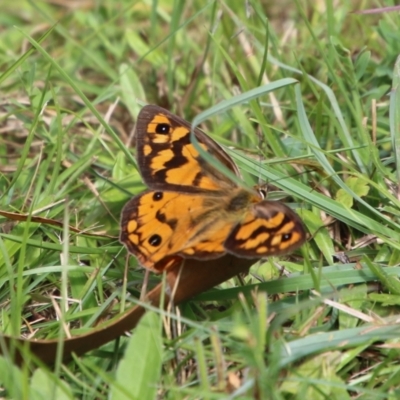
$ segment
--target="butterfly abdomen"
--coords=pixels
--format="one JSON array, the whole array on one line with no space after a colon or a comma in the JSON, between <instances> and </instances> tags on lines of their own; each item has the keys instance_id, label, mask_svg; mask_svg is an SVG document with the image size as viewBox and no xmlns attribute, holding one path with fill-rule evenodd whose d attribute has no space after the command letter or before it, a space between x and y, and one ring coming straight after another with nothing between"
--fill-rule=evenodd
<instances>
[{"instance_id":1,"label":"butterfly abdomen","mask_svg":"<svg viewBox=\"0 0 400 400\"><path fill-rule=\"evenodd\" d=\"M232 194L228 199L226 206L226 212L233 213L246 211L251 203L258 203L261 199L256 195L246 190L240 188L235 191Z\"/></svg>"}]
</instances>

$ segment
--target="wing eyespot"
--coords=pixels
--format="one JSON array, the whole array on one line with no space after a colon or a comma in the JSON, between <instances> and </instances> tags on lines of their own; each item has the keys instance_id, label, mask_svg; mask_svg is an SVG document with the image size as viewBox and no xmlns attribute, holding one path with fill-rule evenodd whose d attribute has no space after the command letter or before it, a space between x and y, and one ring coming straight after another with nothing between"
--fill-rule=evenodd
<instances>
[{"instance_id":1,"label":"wing eyespot","mask_svg":"<svg viewBox=\"0 0 400 400\"><path fill-rule=\"evenodd\" d=\"M156 234L155 234L151 236L148 241L149 244L154 247L158 247L161 244L162 240L160 235Z\"/></svg>"},{"instance_id":2,"label":"wing eyespot","mask_svg":"<svg viewBox=\"0 0 400 400\"><path fill-rule=\"evenodd\" d=\"M162 200L163 196L163 192L155 192L153 195L153 199L154 201L158 201Z\"/></svg>"},{"instance_id":3,"label":"wing eyespot","mask_svg":"<svg viewBox=\"0 0 400 400\"><path fill-rule=\"evenodd\" d=\"M171 126L169 124L165 123L160 123L156 125L155 131L157 134L161 134L165 135L170 133L170 130Z\"/></svg>"},{"instance_id":4,"label":"wing eyespot","mask_svg":"<svg viewBox=\"0 0 400 400\"><path fill-rule=\"evenodd\" d=\"M291 233L287 233L287 234L282 235L282 240L285 241L290 241L292 237L292 234Z\"/></svg>"}]
</instances>

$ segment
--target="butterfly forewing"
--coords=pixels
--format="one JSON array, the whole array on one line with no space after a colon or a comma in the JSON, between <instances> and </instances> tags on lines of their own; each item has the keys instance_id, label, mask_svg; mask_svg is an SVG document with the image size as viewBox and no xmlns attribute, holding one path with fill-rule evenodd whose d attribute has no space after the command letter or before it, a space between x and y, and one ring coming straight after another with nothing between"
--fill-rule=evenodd
<instances>
[{"instance_id":1,"label":"butterfly forewing","mask_svg":"<svg viewBox=\"0 0 400 400\"><path fill-rule=\"evenodd\" d=\"M150 188L157 190L172 190L184 192L221 191L236 186L226 176L203 159L195 148L190 139L190 133L191 127L189 123L158 106L151 105L143 107L139 114L136 127L137 151L138 163L143 179ZM195 129L195 135L202 148L228 168L239 177L238 169L231 159L222 148L199 129Z\"/></svg>"},{"instance_id":2,"label":"butterfly forewing","mask_svg":"<svg viewBox=\"0 0 400 400\"><path fill-rule=\"evenodd\" d=\"M187 258L208 259L217 258L225 254L224 242L235 224L234 220L221 217L218 198L209 199L199 195L171 192L147 191L131 199L125 206L122 212L120 241L126 245L130 252L137 256L143 266L154 269L154 265L166 258L176 255Z\"/></svg>"}]
</instances>

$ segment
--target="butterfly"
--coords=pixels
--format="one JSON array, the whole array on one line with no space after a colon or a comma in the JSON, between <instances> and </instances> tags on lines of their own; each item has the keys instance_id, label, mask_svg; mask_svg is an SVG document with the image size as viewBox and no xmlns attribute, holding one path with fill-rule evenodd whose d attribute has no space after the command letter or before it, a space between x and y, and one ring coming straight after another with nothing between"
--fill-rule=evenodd
<instances>
[{"instance_id":1,"label":"butterfly","mask_svg":"<svg viewBox=\"0 0 400 400\"><path fill-rule=\"evenodd\" d=\"M297 214L281 202L265 200L259 192L241 187L225 174L205 160L196 149L190 138L191 126L187 121L156 105L147 105L141 109L136 122L137 163L143 180L149 189L131 199L122 210L120 240L145 268L158 272L162 272L186 258L203 260L216 259L229 252L238 257L258 259L267 256L281 255L293 251L304 243L306 235L302 221ZM238 167L224 149L197 127L193 132L202 149L221 163L240 178Z\"/></svg>"}]
</instances>

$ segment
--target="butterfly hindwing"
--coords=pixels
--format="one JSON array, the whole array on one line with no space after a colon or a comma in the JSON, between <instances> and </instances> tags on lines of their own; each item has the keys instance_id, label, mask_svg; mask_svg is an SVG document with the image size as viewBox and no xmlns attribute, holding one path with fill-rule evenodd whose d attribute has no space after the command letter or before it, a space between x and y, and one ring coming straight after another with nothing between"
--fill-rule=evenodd
<instances>
[{"instance_id":1,"label":"butterfly hindwing","mask_svg":"<svg viewBox=\"0 0 400 400\"><path fill-rule=\"evenodd\" d=\"M255 258L266 256L275 256L287 253L295 249L304 243L306 236L303 224L299 216L284 204L274 201L263 200L249 207L249 211L244 219L237 224L230 233L224 244L226 250L240 257Z\"/></svg>"}]
</instances>

